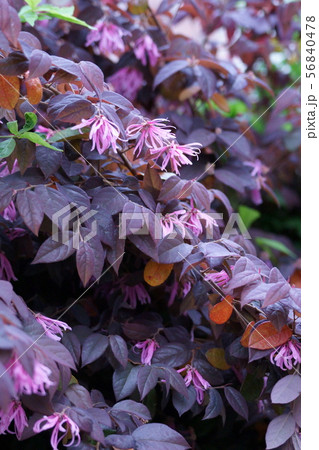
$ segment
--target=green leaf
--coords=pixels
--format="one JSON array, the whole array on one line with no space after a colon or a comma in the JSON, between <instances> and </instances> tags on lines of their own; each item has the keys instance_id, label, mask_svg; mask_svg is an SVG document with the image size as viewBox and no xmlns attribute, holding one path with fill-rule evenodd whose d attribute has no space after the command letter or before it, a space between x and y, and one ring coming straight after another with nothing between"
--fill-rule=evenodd
<instances>
[{"instance_id":1,"label":"green leaf","mask_svg":"<svg viewBox=\"0 0 319 450\"><path fill-rule=\"evenodd\" d=\"M264 383L263 378L259 378L254 374L248 373L241 387L240 391L241 393L247 401L253 401L257 399L260 395L262 391Z\"/></svg>"},{"instance_id":2,"label":"green leaf","mask_svg":"<svg viewBox=\"0 0 319 450\"><path fill-rule=\"evenodd\" d=\"M25 2L32 8L30 9L35 9L38 4L39 4L41 0L25 0Z\"/></svg>"},{"instance_id":3,"label":"green leaf","mask_svg":"<svg viewBox=\"0 0 319 450\"><path fill-rule=\"evenodd\" d=\"M247 229L250 228L253 223L254 222L262 215L259 211L241 204L239 207L239 214Z\"/></svg>"},{"instance_id":4,"label":"green leaf","mask_svg":"<svg viewBox=\"0 0 319 450\"><path fill-rule=\"evenodd\" d=\"M293 258L297 257L296 256L287 246L280 242L275 240L262 237L256 237L255 240L258 245L262 248L266 250L267 250L267 247L272 249L277 250Z\"/></svg>"},{"instance_id":5,"label":"green leaf","mask_svg":"<svg viewBox=\"0 0 319 450\"><path fill-rule=\"evenodd\" d=\"M23 127L20 131L20 133L29 131L34 128L37 123L37 117L35 113L30 112L26 112L24 116L25 116L25 123Z\"/></svg>"},{"instance_id":6,"label":"green leaf","mask_svg":"<svg viewBox=\"0 0 319 450\"><path fill-rule=\"evenodd\" d=\"M79 130L73 130L72 128L68 128L61 130L56 131L52 136L48 139L50 143L58 142L67 139L81 136L83 139L83 134L88 133L89 133L90 129L91 128L86 127L82 129L82 133L79 133Z\"/></svg>"},{"instance_id":7,"label":"green leaf","mask_svg":"<svg viewBox=\"0 0 319 450\"><path fill-rule=\"evenodd\" d=\"M5 158L11 155L15 148L15 140L12 138L8 139L5 139L7 140L0 142L0 158Z\"/></svg>"},{"instance_id":8,"label":"green leaf","mask_svg":"<svg viewBox=\"0 0 319 450\"><path fill-rule=\"evenodd\" d=\"M43 138L42 138L40 134L33 132L25 132L21 134L19 134L19 138L25 138L29 140L34 143L41 145L54 150L62 152L63 151L51 145Z\"/></svg>"},{"instance_id":9,"label":"green leaf","mask_svg":"<svg viewBox=\"0 0 319 450\"><path fill-rule=\"evenodd\" d=\"M16 121L9 121L11 122L7 122L7 127L10 132L11 133L15 135L18 133L18 122Z\"/></svg>"},{"instance_id":10,"label":"green leaf","mask_svg":"<svg viewBox=\"0 0 319 450\"><path fill-rule=\"evenodd\" d=\"M38 14L29 7L31 6L26 5L24 6L23 6L19 12L19 16L20 20L22 23L26 22L32 26L34 26L35 23L38 18Z\"/></svg>"},{"instance_id":11,"label":"green leaf","mask_svg":"<svg viewBox=\"0 0 319 450\"><path fill-rule=\"evenodd\" d=\"M73 16L74 11L74 7L57 7L52 5L46 4L38 6L37 11L41 13L45 13L52 17L58 18L58 19L84 26L90 29L94 29L95 28L89 25L85 22Z\"/></svg>"}]
</instances>

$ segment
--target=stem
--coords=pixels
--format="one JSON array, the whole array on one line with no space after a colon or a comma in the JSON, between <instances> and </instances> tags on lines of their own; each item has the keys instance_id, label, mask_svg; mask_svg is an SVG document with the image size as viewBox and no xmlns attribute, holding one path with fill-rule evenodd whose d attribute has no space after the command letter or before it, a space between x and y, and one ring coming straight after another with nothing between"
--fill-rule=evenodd
<instances>
[{"instance_id":1,"label":"stem","mask_svg":"<svg viewBox=\"0 0 319 450\"><path fill-rule=\"evenodd\" d=\"M132 166L130 162L126 156L126 155L120 152L119 153L119 154L122 160L125 165L134 176L137 177L137 174L135 170Z\"/></svg>"}]
</instances>

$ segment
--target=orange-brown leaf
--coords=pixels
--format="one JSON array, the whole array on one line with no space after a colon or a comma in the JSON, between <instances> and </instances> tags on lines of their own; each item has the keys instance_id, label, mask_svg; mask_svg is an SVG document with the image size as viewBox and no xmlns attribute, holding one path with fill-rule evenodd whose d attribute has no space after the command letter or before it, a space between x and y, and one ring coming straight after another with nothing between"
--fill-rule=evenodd
<instances>
[{"instance_id":1,"label":"orange-brown leaf","mask_svg":"<svg viewBox=\"0 0 319 450\"><path fill-rule=\"evenodd\" d=\"M212 97L212 99L217 106L223 111L225 112L229 112L230 110L227 100L222 95L218 93L214 93Z\"/></svg>"},{"instance_id":2,"label":"orange-brown leaf","mask_svg":"<svg viewBox=\"0 0 319 450\"><path fill-rule=\"evenodd\" d=\"M220 302L215 305L210 309L209 316L212 321L217 324L224 324L231 316L233 309L232 303L233 299L231 296L225 296L227 297Z\"/></svg>"},{"instance_id":3,"label":"orange-brown leaf","mask_svg":"<svg viewBox=\"0 0 319 450\"><path fill-rule=\"evenodd\" d=\"M0 75L0 107L5 109L12 110L16 105L18 101L20 93L20 81L18 77L14 76Z\"/></svg>"},{"instance_id":4,"label":"orange-brown leaf","mask_svg":"<svg viewBox=\"0 0 319 450\"><path fill-rule=\"evenodd\" d=\"M206 357L210 364L214 367L221 370L226 370L230 368L229 364L226 361L225 356L225 352L223 348L210 348L206 353Z\"/></svg>"},{"instance_id":5,"label":"orange-brown leaf","mask_svg":"<svg viewBox=\"0 0 319 450\"><path fill-rule=\"evenodd\" d=\"M42 85L39 78L32 78L25 80L25 82L26 88L28 101L33 105L37 104L41 101L43 93L43 90Z\"/></svg>"},{"instance_id":6,"label":"orange-brown leaf","mask_svg":"<svg viewBox=\"0 0 319 450\"><path fill-rule=\"evenodd\" d=\"M255 324L254 320L253 322L252 320L247 326L242 337L240 342L243 347L248 347L250 333L251 333Z\"/></svg>"},{"instance_id":7,"label":"orange-brown leaf","mask_svg":"<svg viewBox=\"0 0 319 450\"><path fill-rule=\"evenodd\" d=\"M158 286L162 284L167 279L171 272L173 267L173 264L164 264L158 263L152 260L150 260L146 265L144 271L144 279L149 285L154 286Z\"/></svg>"},{"instance_id":8,"label":"orange-brown leaf","mask_svg":"<svg viewBox=\"0 0 319 450\"><path fill-rule=\"evenodd\" d=\"M257 326L251 333L249 337L248 347L255 349L261 350L265 350L280 346L285 343L292 337L292 331L286 324L279 332L275 327L270 321L266 321Z\"/></svg>"}]
</instances>

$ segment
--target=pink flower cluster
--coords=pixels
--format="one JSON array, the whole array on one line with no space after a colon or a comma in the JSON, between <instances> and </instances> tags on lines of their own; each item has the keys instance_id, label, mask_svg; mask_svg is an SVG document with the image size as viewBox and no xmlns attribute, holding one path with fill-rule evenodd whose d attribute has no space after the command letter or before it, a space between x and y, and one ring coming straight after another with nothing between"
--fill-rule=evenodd
<instances>
[{"instance_id":1,"label":"pink flower cluster","mask_svg":"<svg viewBox=\"0 0 319 450\"><path fill-rule=\"evenodd\" d=\"M131 307L135 309L138 301L142 304L144 304L151 303L151 299L143 284L142 283L138 283L137 285L131 286L123 284L122 287L122 291L124 295L124 297L123 301L128 303Z\"/></svg>"},{"instance_id":2,"label":"pink flower cluster","mask_svg":"<svg viewBox=\"0 0 319 450\"><path fill-rule=\"evenodd\" d=\"M92 146L91 151L96 148L100 154L102 154L111 147L116 154L116 142L119 137L120 133L119 127L115 124L102 115L97 115L89 119L82 119L80 124L79 124L71 128L74 130L78 129L82 134L82 129L86 127L91 127L89 137L92 141Z\"/></svg>"},{"instance_id":3,"label":"pink flower cluster","mask_svg":"<svg viewBox=\"0 0 319 450\"><path fill-rule=\"evenodd\" d=\"M129 138L138 138L134 151L134 154L138 157L145 146L146 148L146 159L152 159L156 162L160 157L162 160L161 169L165 170L169 163L172 170L179 175L179 168L183 165L191 165L192 163L188 156L195 156L198 158L201 144L197 143L192 143L185 145L179 145L174 134L166 124L167 120L159 118L157 119L149 120L143 119L141 123L128 125L126 132Z\"/></svg>"},{"instance_id":4,"label":"pink flower cluster","mask_svg":"<svg viewBox=\"0 0 319 450\"><path fill-rule=\"evenodd\" d=\"M142 349L141 358L141 363L146 365L150 365L151 363L152 358L156 349L160 347L160 345L153 339L148 339L142 342L138 342L134 347L139 348L137 349Z\"/></svg>"},{"instance_id":5,"label":"pink flower cluster","mask_svg":"<svg viewBox=\"0 0 319 450\"><path fill-rule=\"evenodd\" d=\"M206 281L211 281L222 287L228 282L230 278L228 274L227 274L225 270L218 272L205 273L204 277Z\"/></svg>"},{"instance_id":6,"label":"pink flower cluster","mask_svg":"<svg viewBox=\"0 0 319 450\"><path fill-rule=\"evenodd\" d=\"M112 23L107 23L103 21L99 21L95 26L95 29L88 33L85 46L89 46L97 42L100 54L109 57L123 53L125 50L125 45L123 39L123 37L131 34L129 32L118 26Z\"/></svg>"},{"instance_id":7,"label":"pink flower cluster","mask_svg":"<svg viewBox=\"0 0 319 450\"><path fill-rule=\"evenodd\" d=\"M269 188L266 183L266 178L264 175L268 174L269 168L262 163L259 159L257 159L253 162L244 162L244 165L251 167L252 167L251 176L255 179L257 187L251 191L251 198L253 202L257 205L262 203L262 199L261 194L260 192L262 188L266 188L268 190Z\"/></svg>"},{"instance_id":8,"label":"pink flower cluster","mask_svg":"<svg viewBox=\"0 0 319 450\"><path fill-rule=\"evenodd\" d=\"M188 388L192 383L196 391L196 398L198 403L200 404L203 402L204 396L204 391L211 387L210 383L202 377L202 375L195 368L190 365L186 365L186 366L178 370L177 372L182 373L186 371L186 373L184 377L185 384Z\"/></svg>"},{"instance_id":9,"label":"pink flower cluster","mask_svg":"<svg viewBox=\"0 0 319 450\"><path fill-rule=\"evenodd\" d=\"M35 316L35 317L38 323L42 326L45 331L45 334L52 339L58 341L60 341L63 334L62 328L64 330L71 330L71 327L65 323L65 322L49 318L39 313L38 312Z\"/></svg>"},{"instance_id":10,"label":"pink flower cluster","mask_svg":"<svg viewBox=\"0 0 319 450\"><path fill-rule=\"evenodd\" d=\"M185 213L185 210L178 210L171 213L165 214L166 215L161 217L161 224L162 228L163 236L164 237L172 233L173 233L175 228L180 231L183 237L185 236L185 231L184 224L181 220L181 216Z\"/></svg>"},{"instance_id":11,"label":"pink flower cluster","mask_svg":"<svg viewBox=\"0 0 319 450\"><path fill-rule=\"evenodd\" d=\"M134 101L136 97L138 92L144 84L144 81L142 73L136 69L131 67L126 67L121 69L107 79L112 85L116 92L117 92L125 97L130 101Z\"/></svg>"},{"instance_id":12,"label":"pink flower cluster","mask_svg":"<svg viewBox=\"0 0 319 450\"><path fill-rule=\"evenodd\" d=\"M4 434L7 432L11 434L15 433L19 440L21 439L22 433L24 429L28 424L26 414L20 402L13 400L8 406L5 411L0 411L0 434ZM14 432L9 430L9 427L12 421L14 422Z\"/></svg>"},{"instance_id":13,"label":"pink flower cluster","mask_svg":"<svg viewBox=\"0 0 319 450\"><path fill-rule=\"evenodd\" d=\"M299 363L301 363L301 357L300 353L301 345L296 339L292 339L285 344L284 344L279 347L270 354L270 361L285 371L290 370Z\"/></svg>"},{"instance_id":14,"label":"pink flower cluster","mask_svg":"<svg viewBox=\"0 0 319 450\"><path fill-rule=\"evenodd\" d=\"M61 441L65 438L71 436L71 439L69 443L64 445L68 447L71 446L78 446L81 440L80 435L80 431L78 425L70 418L64 413L59 413L55 412L55 413L49 416L45 416L40 419L35 423L33 428L34 432L39 433L46 430L53 428L50 441L53 450L58 450L58 446Z\"/></svg>"},{"instance_id":15,"label":"pink flower cluster","mask_svg":"<svg viewBox=\"0 0 319 450\"><path fill-rule=\"evenodd\" d=\"M137 59L141 61L141 62L145 67L147 64L147 56L151 66L155 66L160 56L161 56L156 45L149 35L145 35L138 39L135 43L134 48L134 52Z\"/></svg>"},{"instance_id":16,"label":"pink flower cluster","mask_svg":"<svg viewBox=\"0 0 319 450\"><path fill-rule=\"evenodd\" d=\"M222 270L218 272L210 272L205 274L204 277L207 282L211 281L222 287L229 282L230 278L226 271L224 270ZM234 266L230 266L231 271L232 270Z\"/></svg>"},{"instance_id":17,"label":"pink flower cluster","mask_svg":"<svg viewBox=\"0 0 319 450\"><path fill-rule=\"evenodd\" d=\"M185 222L185 226L192 230L192 231L197 237L203 233L204 229L201 221L203 221L205 225L205 230L213 230L213 226L217 226L217 222L212 216L197 209L194 205L192 197L190 201L190 206L186 212L181 216L181 221Z\"/></svg>"},{"instance_id":18,"label":"pink flower cluster","mask_svg":"<svg viewBox=\"0 0 319 450\"><path fill-rule=\"evenodd\" d=\"M49 378L51 374L51 370L43 364L36 360L34 361L33 374L31 375L28 373L21 363L20 360L14 357L7 363L7 370L13 380L15 390L19 395L24 394L28 395L35 394L43 396L46 395L45 389L48 388L54 384Z\"/></svg>"}]
</instances>

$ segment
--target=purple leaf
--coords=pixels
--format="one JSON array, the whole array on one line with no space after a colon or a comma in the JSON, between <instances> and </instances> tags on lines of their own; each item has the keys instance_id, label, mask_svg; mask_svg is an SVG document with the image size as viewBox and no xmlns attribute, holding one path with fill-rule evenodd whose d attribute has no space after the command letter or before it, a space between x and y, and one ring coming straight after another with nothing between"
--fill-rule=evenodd
<instances>
[{"instance_id":1,"label":"purple leaf","mask_svg":"<svg viewBox=\"0 0 319 450\"><path fill-rule=\"evenodd\" d=\"M85 288L93 275L94 269L95 255L93 249L88 242L79 241L79 247L76 254L76 264L78 273L81 280Z\"/></svg>"},{"instance_id":2,"label":"purple leaf","mask_svg":"<svg viewBox=\"0 0 319 450\"><path fill-rule=\"evenodd\" d=\"M48 114L51 119L55 120L59 120L63 122L77 123L84 119L88 119L95 113L95 109L92 103L80 95L67 93L58 95L50 99L48 109Z\"/></svg>"},{"instance_id":3,"label":"purple leaf","mask_svg":"<svg viewBox=\"0 0 319 450\"><path fill-rule=\"evenodd\" d=\"M107 336L98 333L94 333L86 338L82 346L82 352L81 357L82 363L82 367L87 365L93 362L102 356L105 352L109 344L109 340Z\"/></svg>"},{"instance_id":4,"label":"purple leaf","mask_svg":"<svg viewBox=\"0 0 319 450\"><path fill-rule=\"evenodd\" d=\"M46 240L40 247L36 255L36 256L32 262L32 264L47 263L51 263L64 260L71 256L75 252L75 248L73 246L73 238L74 236L72 232L68 232L67 239L64 243L53 241L51 237ZM66 235L63 236L66 237Z\"/></svg>"},{"instance_id":5,"label":"purple leaf","mask_svg":"<svg viewBox=\"0 0 319 450\"><path fill-rule=\"evenodd\" d=\"M16 202L18 210L24 222L36 236L37 235L44 216L44 214L41 203L39 205L37 194L29 189L23 191L19 191L16 198Z\"/></svg>"},{"instance_id":6,"label":"purple leaf","mask_svg":"<svg viewBox=\"0 0 319 450\"><path fill-rule=\"evenodd\" d=\"M72 356L68 350L59 342L45 336L42 336L37 342L37 343L48 359L51 359L62 365L70 368L75 369L74 362Z\"/></svg>"},{"instance_id":7,"label":"purple leaf","mask_svg":"<svg viewBox=\"0 0 319 450\"><path fill-rule=\"evenodd\" d=\"M288 375L278 381L273 388L271 394L271 400L273 403L284 404L289 403L294 400L300 395L301 391L301 379L299 375L295 374L296 375Z\"/></svg>"},{"instance_id":8,"label":"purple leaf","mask_svg":"<svg viewBox=\"0 0 319 450\"><path fill-rule=\"evenodd\" d=\"M122 211L123 207L129 201L126 195L120 192L116 189L112 187L105 187L98 191L94 196L92 202L92 209L97 209L99 205L106 209L110 215L114 215Z\"/></svg>"},{"instance_id":9,"label":"purple leaf","mask_svg":"<svg viewBox=\"0 0 319 450\"><path fill-rule=\"evenodd\" d=\"M166 366L163 370L164 378L166 382L166 386L167 392L171 387L182 395L186 397L187 397L188 393L187 389L185 385L185 382L183 378L175 369L171 368L166 368Z\"/></svg>"},{"instance_id":10,"label":"purple leaf","mask_svg":"<svg viewBox=\"0 0 319 450\"><path fill-rule=\"evenodd\" d=\"M219 415L223 415L225 414L223 402L221 396L217 390L212 388L213 389L209 389L209 402L205 410L205 414L203 418L203 420L212 419L218 416Z\"/></svg>"},{"instance_id":11,"label":"purple leaf","mask_svg":"<svg viewBox=\"0 0 319 450\"><path fill-rule=\"evenodd\" d=\"M135 445L133 437L129 435L120 435L114 434L106 437L105 442L105 444L109 446L110 445L114 448L116 448L126 450L133 447Z\"/></svg>"},{"instance_id":12,"label":"purple leaf","mask_svg":"<svg viewBox=\"0 0 319 450\"><path fill-rule=\"evenodd\" d=\"M193 246L185 243L184 242L181 236L176 236L173 240L171 235L168 235L161 241L158 247L158 256L159 262L167 264L179 262L184 260L193 250Z\"/></svg>"},{"instance_id":13,"label":"purple leaf","mask_svg":"<svg viewBox=\"0 0 319 450\"><path fill-rule=\"evenodd\" d=\"M11 52L7 57L0 59L0 73L4 75L20 75L27 71L29 65L28 60L24 55L23 53L19 52Z\"/></svg>"},{"instance_id":14,"label":"purple leaf","mask_svg":"<svg viewBox=\"0 0 319 450\"><path fill-rule=\"evenodd\" d=\"M136 402L132 400L124 400L117 403L112 407L111 411L123 411L128 413L131 415L136 416L144 420L151 420L151 416L147 407L144 405L140 403Z\"/></svg>"},{"instance_id":15,"label":"purple leaf","mask_svg":"<svg viewBox=\"0 0 319 450\"><path fill-rule=\"evenodd\" d=\"M103 100L119 108L127 111L135 109L131 102L129 102L126 98L119 94L115 92L109 91L104 91L101 96Z\"/></svg>"},{"instance_id":16,"label":"purple leaf","mask_svg":"<svg viewBox=\"0 0 319 450\"><path fill-rule=\"evenodd\" d=\"M284 414L279 416L275 418L269 423L266 434L266 450L274 449L278 447L283 444L291 437L295 430L295 421L291 413L287 413L289 414Z\"/></svg>"},{"instance_id":17,"label":"purple leaf","mask_svg":"<svg viewBox=\"0 0 319 450\"><path fill-rule=\"evenodd\" d=\"M31 54L29 58L29 78L39 77L46 73L50 68L51 66L51 59L50 55L43 51L38 49L34 49Z\"/></svg>"},{"instance_id":18,"label":"purple leaf","mask_svg":"<svg viewBox=\"0 0 319 450\"><path fill-rule=\"evenodd\" d=\"M117 401L122 400L122 399L131 395L137 386L137 378L139 367L137 366L133 366L129 362L125 369L121 368L114 371L113 376L113 388L115 396Z\"/></svg>"},{"instance_id":19,"label":"purple leaf","mask_svg":"<svg viewBox=\"0 0 319 450\"><path fill-rule=\"evenodd\" d=\"M232 387L228 386L227 385L224 389L225 396L230 405L234 410L236 412L243 417L248 421L248 408L246 400L244 398L241 393Z\"/></svg>"},{"instance_id":20,"label":"purple leaf","mask_svg":"<svg viewBox=\"0 0 319 450\"><path fill-rule=\"evenodd\" d=\"M285 281L280 281L276 283L275 283L270 286L265 299L262 305L263 308L273 304L285 298L286 298L289 293L291 287L289 283Z\"/></svg>"},{"instance_id":21,"label":"purple leaf","mask_svg":"<svg viewBox=\"0 0 319 450\"><path fill-rule=\"evenodd\" d=\"M173 391L172 396L172 400L173 404L179 415L180 416L191 409L195 403L196 401L196 392L193 386L189 386L187 389L187 396L183 395L176 391Z\"/></svg>"},{"instance_id":22,"label":"purple leaf","mask_svg":"<svg viewBox=\"0 0 319 450\"><path fill-rule=\"evenodd\" d=\"M85 387L75 383L72 383L67 389L65 393L66 396L70 401L74 405L80 408L82 408L86 409L94 406L93 405L90 395L88 391Z\"/></svg>"},{"instance_id":23,"label":"purple leaf","mask_svg":"<svg viewBox=\"0 0 319 450\"><path fill-rule=\"evenodd\" d=\"M72 356L76 364L78 365L80 360L81 354L81 345L79 340L75 333L74 334L71 330L70 332L64 333L61 341L62 343L68 350Z\"/></svg>"},{"instance_id":24,"label":"purple leaf","mask_svg":"<svg viewBox=\"0 0 319 450\"><path fill-rule=\"evenodd\" d=\"M42 146L36 146L36 159L39 166L46 178L58 171L62 161L63 155L62 153Z\"/></svg>"},{"instance_id":25,"label":"purple leaf","mask_svg":"<svg viewBox=\"0 0 319 450\"><path fill-rule=\"evenodd\" d=\"M43 209L45 214L51 219L54 214L59 215L59 211L61 214L58 218L59 220L57 225L60 227L61 225L62 217L64 217L64 213L63 209L69 205L69 203L65 197L57 190L50 187L44 186L37 186L34 191Z\"/></svg>"},{"instance_id":26,"label":"purple leaf","mask_svg":"<svg viewBox=\"0 0 319 450\"><path fill-rule=\"evenodd\" d=\"M120 364L124 367L126 367L128 358L128 351L126 343L122 337L117 335L112 335L110 336L109 337L109 341L112 352L114 356Z\"/></svg>"},{"instance_id":27,"label":"purple leaf","mask_svg":"<svg viewBox=\"0 0 319 450\"><path fill-rule=\"evenodd\" d=\"M156 385L159 377L162 376L162 370L159 368L153 366L147 365L143 366L141 366L138 373L138 389L142 400Z\"/></svg>"},{"instance_id":28,"label":"purple leaf","mask_svg":"<svg viewBox=\"0 0 319 450\"><path fill-rule=\"evenodd\" d=\"M93 63L89 61L80 61L78 64L81 72L80 77L83 84L85 88L92 92L95 91L98 96L100 96L103 90L104 80L103 72L98 66Z\"/></svg>"},{"instance_id":29,"label":"purple leaf","mask_svg":"<svg viewBox=\"0 0 319 450\"><path fill-rule=\"evenodd\" d=\"M150 424L146 424L139 427L131 434L137 444L136 447L139 450L185 450L190 448L190 447L184 438L178 433L170 428L166 425L157 423Z\"/></svg>"},{"instance_id":30,"label":"purple leaf","mask_svg":"<svg viewBox=\"0 0 319 450\"><path fill-rule=\"evenodd\" d=\"M161 68L155 77L154 82L154 88L156 87L165 80L171 76L175 73L189 66L189 64L187 60L176 60L171 62L170 62Z\"/></svg>"},{"instance_id":31,"label":"purple leaf","mask_svg":"<svg viewBox=\"0 0 319 450\"><path fill-rule=\"evenodd\" d=\"M293 415L295 420L299 427L301 427L301 396L300 396L294 401L293 410Z\"/></svg>"},{"instance_id":32,"label":"purple leaf","mask_svg":"<svg viewBox=\"0 0 319 450\"><path fill-rule=\"evenodd\" d=\"M169 343L160 347L155 353L152 359L152 364L156 364L171 367L180 367L184 365L190 358L190 352L182 343L172 343Z\"/></svg>"},{"instance_id":33,"label":"purple leaf","mask_svg":"<svg viewBox=\"0 0 319 450\"><path fill-rule=\"evenodd\" d=\"M0 181L0 212L1 212L10 204L13 194L13 188Z\"/></svg>"}]
</instances>

